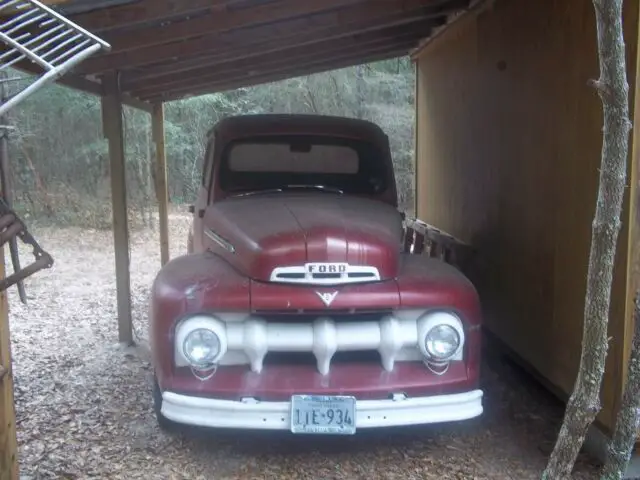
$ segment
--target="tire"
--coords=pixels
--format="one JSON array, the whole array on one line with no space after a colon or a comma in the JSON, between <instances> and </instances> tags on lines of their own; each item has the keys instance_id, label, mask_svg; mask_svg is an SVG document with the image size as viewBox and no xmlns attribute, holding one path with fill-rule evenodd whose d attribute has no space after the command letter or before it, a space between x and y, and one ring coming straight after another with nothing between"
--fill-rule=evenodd
<instances>
[{"instance_id":1,"label":"tire","mask_svg":"<svg viewBox=\"0 0 640 480\"><path fill-rule=\"evenodd\" d=\"M154 412L160 429L166 432L173 433L177 432L181 430L180 424L168 419L161 413L162 401L162 394L156 378L154 374L153 385L153 394Z\"/></svg>"}]
</instances>

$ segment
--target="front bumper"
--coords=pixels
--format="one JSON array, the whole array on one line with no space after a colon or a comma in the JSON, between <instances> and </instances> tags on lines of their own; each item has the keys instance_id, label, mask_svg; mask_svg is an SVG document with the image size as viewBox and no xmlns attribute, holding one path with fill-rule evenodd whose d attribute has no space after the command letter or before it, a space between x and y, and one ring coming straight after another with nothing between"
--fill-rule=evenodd
<instances>
[{"instance_id":1,"label":"front bumper","mask_svg":"<svg viewBox=\"0 0 640 480\"><path fill-rule=\"evenodd\" d=\"M161 413L166 418L177 423L203 427L245 429L290 430L290 415L291 403L287 401L243 401L223 400L182 395L166 390L162 395ZM390 427L460 421L479 416L483 413L482 401L483 391L478 389L462 393L421 397L406 398L398 400L356 400L356 428Z\"/></svg>"}]
</instances>

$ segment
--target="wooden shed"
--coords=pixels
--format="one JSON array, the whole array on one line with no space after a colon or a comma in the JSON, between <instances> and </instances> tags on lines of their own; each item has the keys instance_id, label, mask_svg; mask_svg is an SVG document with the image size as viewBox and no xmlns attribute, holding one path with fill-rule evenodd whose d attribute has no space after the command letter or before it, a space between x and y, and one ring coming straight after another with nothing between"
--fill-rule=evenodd
<instances>
[{"instance_id":1,"label":"wooden shed","mask_svg":"<svg viewBox=\"0 0 640 480\"><path fill-rule=\"evenodd\" d=\"M441 228L478 248L479 260L472 273L484 302L486 330L566 400L573 388L580 357L587 267L598 185L602 140L602 104L596 92L586 82L599 76L595 14L591 0L498 0L481 4L452 20L413 52L416 65L416 211L419 218ZM602 409L595 422L600 433L610 434L621 399L632 336L633 297L640 284L640 231L637 203L640 126L636 120L630 151L627 189L614 274L610 322L611 339L602 394ZM631 102L638 97L638 1L625 2L624 22Z\"/></svg>"}]
</instances>

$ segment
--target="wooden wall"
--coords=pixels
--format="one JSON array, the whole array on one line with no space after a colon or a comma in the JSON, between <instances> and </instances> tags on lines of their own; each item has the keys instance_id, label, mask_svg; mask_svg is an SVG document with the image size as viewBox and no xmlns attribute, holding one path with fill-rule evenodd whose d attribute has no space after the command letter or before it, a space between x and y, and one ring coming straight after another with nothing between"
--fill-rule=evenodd
<instances>
[{"instance_id":1,"label":"wooden wall","mask_svg":"<svg viewBox=\"0 0 640 480\"><path fill-rule=\"evenodd\" d=\"M486 326L562 393L571 392L580 358L585 283L600 163L602 115L600 98L586 83L599 75L596 47L595 17L591 0L496 0L487 7L461 17L417 52L417 165L417 217L479 247L481 260L473 276L483 297ZM627 196L615 272L610 333L612 337L603 392L603 410L598 419L601 425L609 428L622 386L626 323L629 200ZM625 26L629 70L635 73L638 36L638 2L625 2ZM636 76L630 76L632 93Z\"/></svg>"}]
</instances>

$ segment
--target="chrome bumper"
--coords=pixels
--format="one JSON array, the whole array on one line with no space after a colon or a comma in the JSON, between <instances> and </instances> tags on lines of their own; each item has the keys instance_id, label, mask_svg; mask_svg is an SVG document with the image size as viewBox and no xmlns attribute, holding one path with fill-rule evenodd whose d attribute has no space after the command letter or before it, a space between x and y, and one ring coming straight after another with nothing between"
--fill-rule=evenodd
<instances>
[{"instance_id":1,"label":"chrome bumper","mask_svg":"<svg viewBox=\"0 0 640 480\"><path fill-rule=\"evenodd\" d=\"M161 412L166 418L177 423L203 427L245 429L289 430L291 421L290 414L291 402L233 401L187 396L167 391L163 393ZM456 394L409 398L394 400L356 400L356 428L390 427L460 421L479 416L483 413L482 399L483 393L482 389Z\"/></svg>"}]
</instances>

